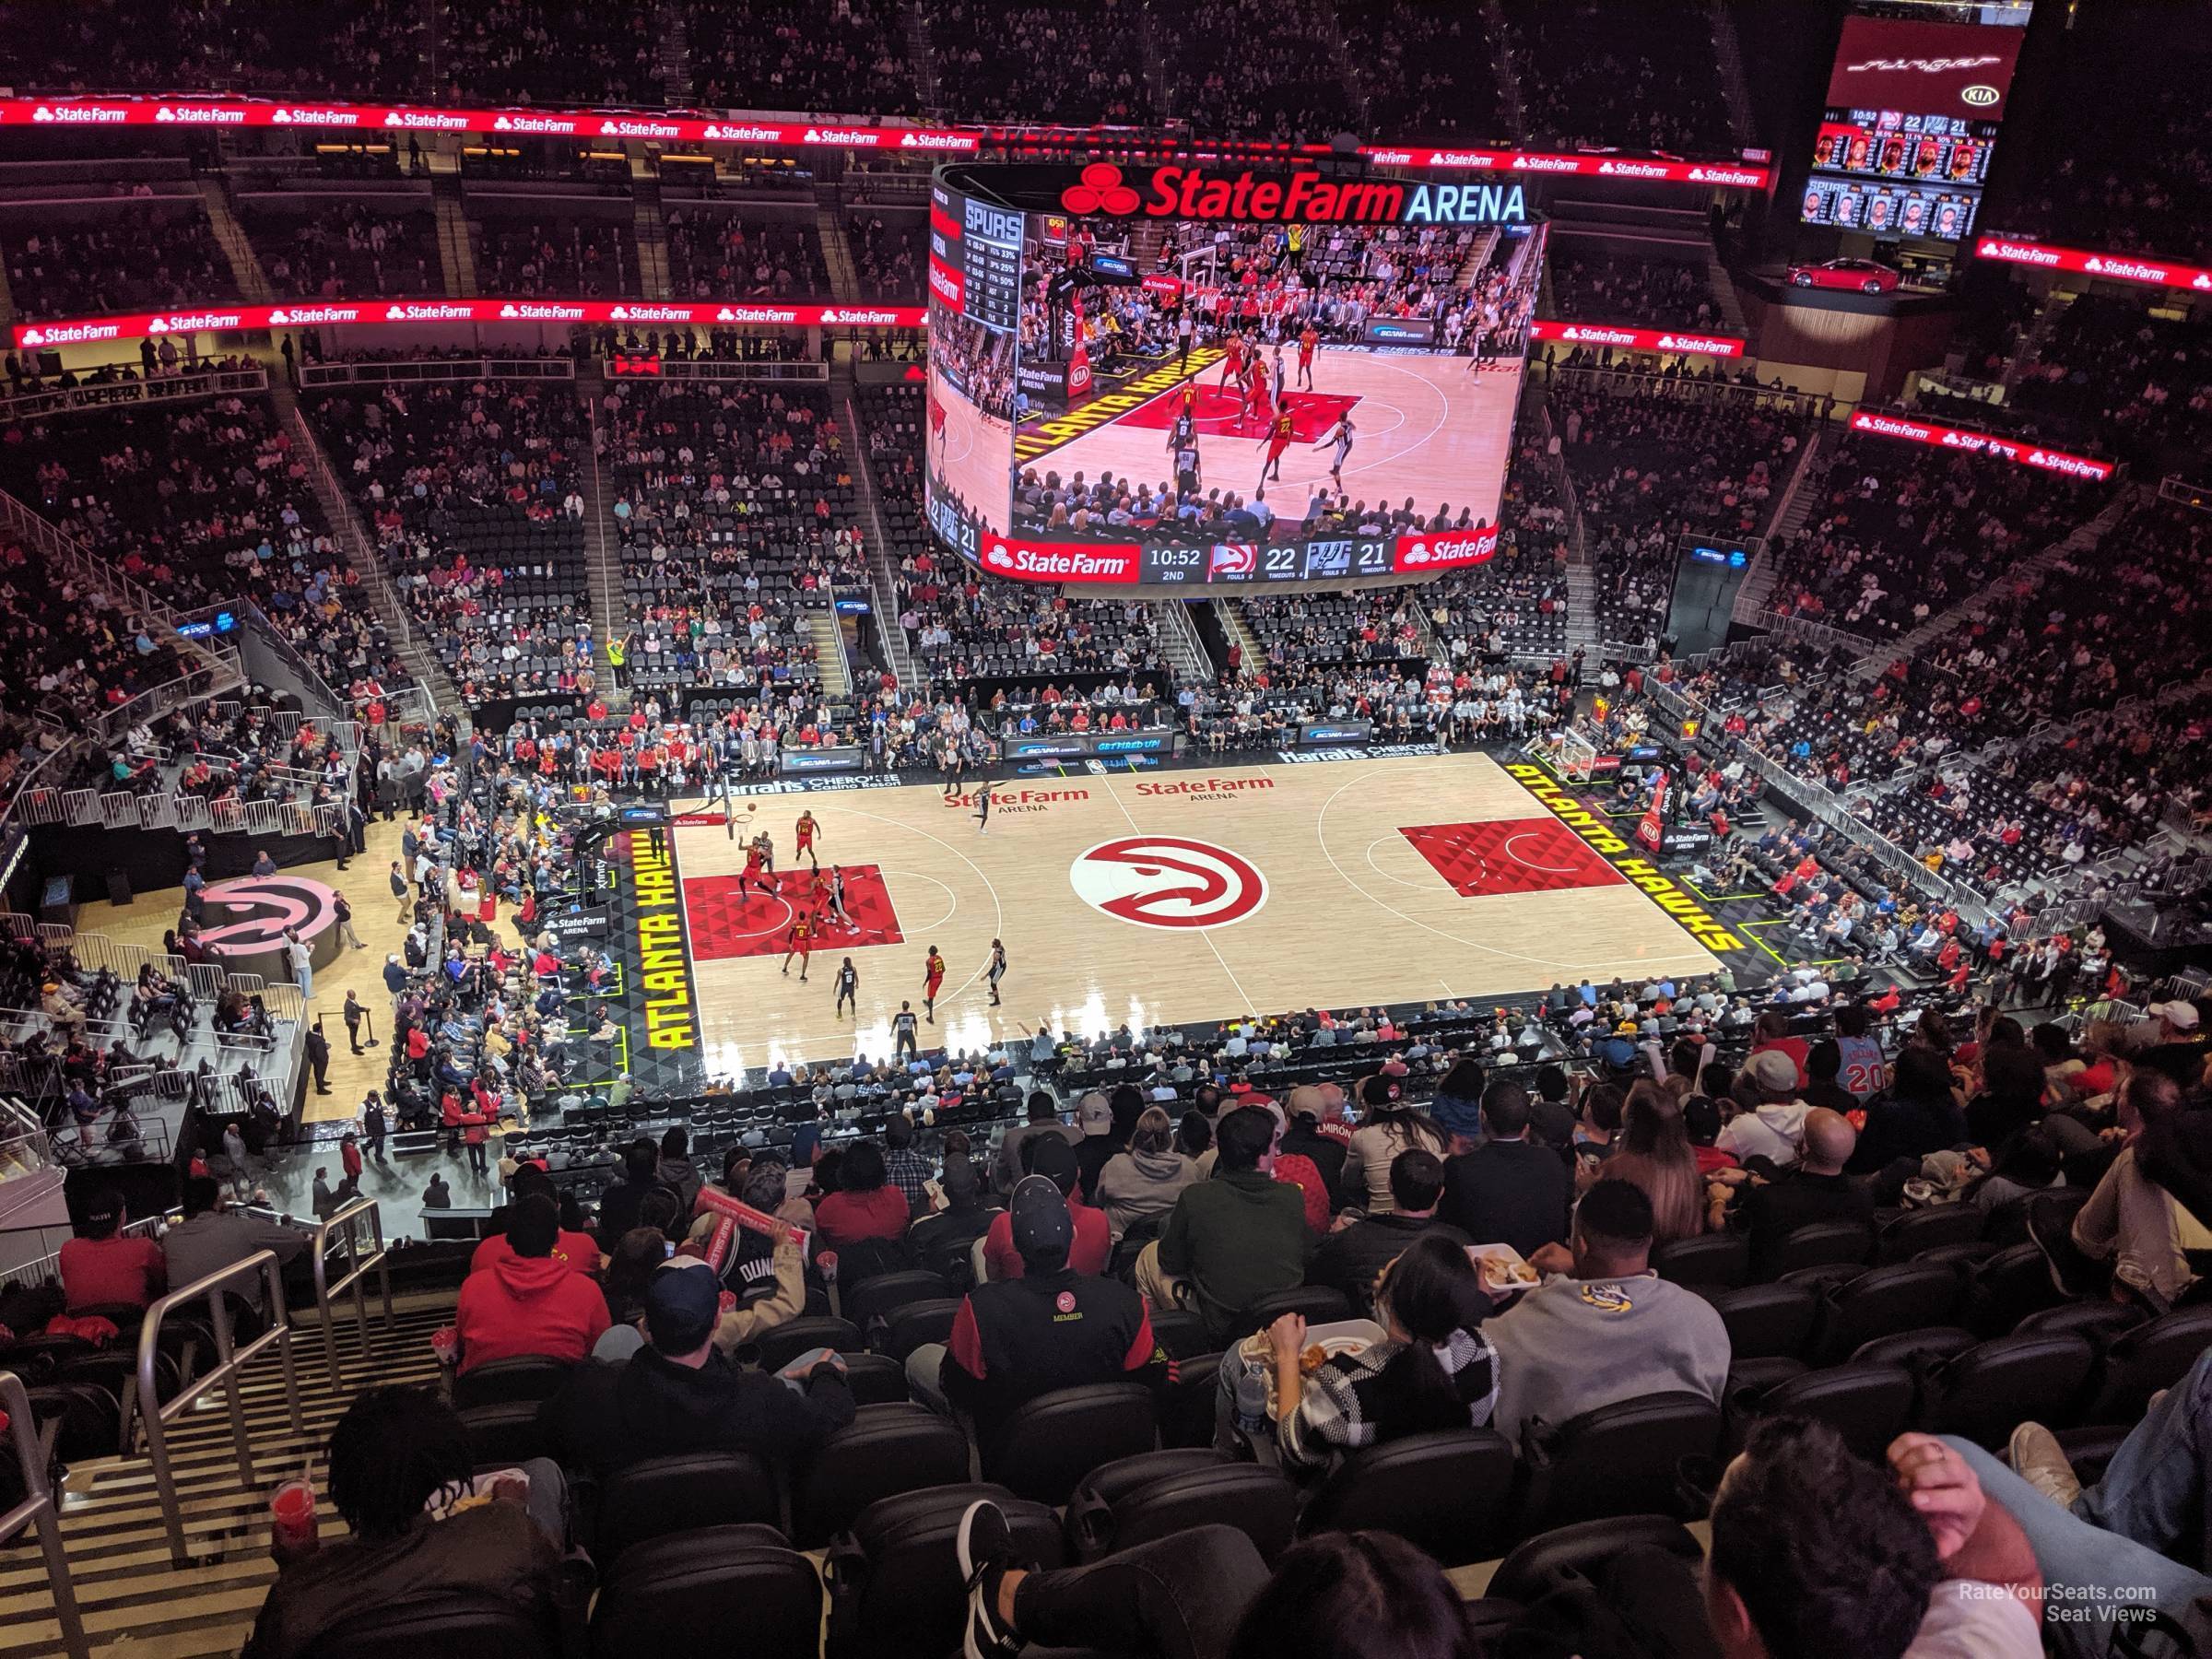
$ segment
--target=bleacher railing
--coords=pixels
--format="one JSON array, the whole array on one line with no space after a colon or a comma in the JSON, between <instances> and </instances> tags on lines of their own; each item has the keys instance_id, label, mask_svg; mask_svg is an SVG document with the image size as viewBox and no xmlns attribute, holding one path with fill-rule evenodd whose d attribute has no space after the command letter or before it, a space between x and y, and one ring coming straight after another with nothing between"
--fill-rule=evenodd
<instances>
[{"instance_id":1,"label":"bleacher railing","mask_svg":"<svg viewBox=\"0 0 2212 1659\"><path fill-rule=\"evenodd\" d=\"M28 1392L20 1378L12 1371L0 1371L0 1413L5 1413L10 1441L20 1470L24 1497L0 1518L0 1545L12 1540L28 1526L35 1529L43 1559L63 1649L70 1659L88 1659L90 1649L74 1592L48 1472L49 1448L35 1421Z\"/></svg>"},{"instance_id":2,"label":"bleacher railing","mask_svg":"<svg viewBox=\"0 0 2212 1659\"><path fill-rule=\"evenodd\" d=\"M488 356L459 358L431 357L391 360L324 362L301 365L298 376L302 391L352 385L366 386L402 383L471 382L477 380L574 380L575 365L569 356L519 358Z\"/></svg>"},{"instance_id":3,"label":"bleacher railing","mask_svg":"<svg viewBox=\"0 0 2212 1659\"><path fill-rule=\"evenodd\" d=\"M244 1365L273 1346L280 1358L288 1418L295 1433L305 1433L281 1273L275 1252L265 1250L158 1299L147 1311L140 1328L137 1350L137 1379L142 1424L172 1562L179 1566L189 1565L182 1509L167 1442L171 1426L218 1386L224 1393L241 1484L254 1484L254 1456L240 1382ZM164 1403L158 1399L156 1365L162 1324L173 1312L196 1301L204 1301L216 1347L217 1362ZM268 1329L241 1347L236 1341L224 1292L260 1279Z\"/></svg>"},{"instance_id":4,"label":"bleacher railing","mask_svg":"<svg viewBox=\"0 0 2212 1659\"><path fill-rule=\"evenodd\" d=\"M19 419L51 414L97 411L150 404L194 400L227 394L255 394L267 391L267 372L257 366L243 370L205 371L37 390L0 398L0 418Z\"/></svg>"},{"instance_id":5,"label":"bleacher railing","mask_svg":"<svg viewBox=\"0 0 2212 1659\"><path fill-rule=\"evenodd\" d=\"M369 1330L364 1283L372 1270L376 1274L382 1307L382 1323L387 1333L395 1327L386 1250L378 1200L361 1198L351 1201L312 1226L310 1256L326 1371L332 1387L343 1386L343 1379L335 1335L335 1300L350 1293L353 1318L364 1360L368 1358ZM329 1277L335 1249L343 1258L345 1269L334 1283ZM249 1212L272 1219L281 1219L275 1211L254 1207ZM369 1244L364 1253L363 1234Z\"/></svg>"}]
</instances>

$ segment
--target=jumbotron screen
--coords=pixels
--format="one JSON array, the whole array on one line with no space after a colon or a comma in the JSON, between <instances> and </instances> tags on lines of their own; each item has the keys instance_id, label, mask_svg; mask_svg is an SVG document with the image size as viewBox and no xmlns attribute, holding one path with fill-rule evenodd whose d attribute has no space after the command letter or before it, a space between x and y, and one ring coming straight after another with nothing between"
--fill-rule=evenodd
<instances>
[{"instance_id":1,"label":"jumbotron screen","mask_svg":"<svg viewBox=\"0 0 2212 1659\"><path fill-rule=\"evenodd\" d=\"M1315 171L1222 170L1194 162L1140 166L958 165L940 170L933 183L928 292L930 357L925 447L928 509L935 534L980 569L1006 578L1059 583L1172 584L1298 582L1442 571L1495 557L1500 503L1546 239L1517 184L1441 184Z\"/></svg>"}]
</instances>

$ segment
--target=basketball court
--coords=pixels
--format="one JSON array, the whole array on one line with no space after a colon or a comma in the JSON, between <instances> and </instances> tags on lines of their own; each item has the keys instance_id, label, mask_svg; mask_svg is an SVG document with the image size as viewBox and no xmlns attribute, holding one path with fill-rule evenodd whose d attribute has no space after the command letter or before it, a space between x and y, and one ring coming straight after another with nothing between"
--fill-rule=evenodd
<instances>
[{"instance_id":1,"label":"basketball court","mask_svg":"<svg viewBox=\"0 0 2212 1659\"><path fill-rule=\"evenodd\" d=\"M1472 357L1324 347L1316 352L1311 390L1298 382L1295 349L1284 351L1295 433L1266 493L1282 521L1298 521L1314 492L1338 488L1330 477L1335 445L1325 441L1340 417L1349 414L1357 430L1340 485L1356 501L1401 503L1409 496L1421 515L1473 505L1478 517L1494 521L1508 458L1522 371L1518 358L1497 359L1481 368ZM1169 446L1184 381L1109 422L1056 442L1038 442L1079 423L1063 417L1032 421L1023 429L1022 470L1095 479L1104 472L1142 483L1172 485L1173 470ZM1203 488L1252 496L1259 485L1267 448L1265 416L1245 412L1236 393L1222 389L1223 369L1215 364L1189 378L1200 388L1195 420Z\"/></svg>"},{"instance_id":2,"label":"basketball court","mask_svg":"<svg viewBox=\"0 0 2212 1659\"><path fill-rule=\"evenodd\" d=\"M925 440L925 458L942 485L989 528L1001 528L1010 498L1010 472L1014 438L1012 423L987 415L961 391L956 389L933 364L928 394L930 417Z\"/></svg>"},{"instance_id":3,"label":"basketball court","mask_svg":"<svg viewBox=\"0 0 2212 1659\"><path fill-rule=\"evenodd\" d=\"M921 1014L924 955L934 944L948 967L934 1026L923 1025L923 1044L980 1050L1037 1024L1089 1033L1318 1006L1477 998L1591 978L1712 971L1717 960L1605 856L1488 757L1463 755L1011 781L1000 786L986 833L979 833L971 794L951 802L927 785L741 799L735 840L714 812L694 811L673 830L696 993L700 1058L707 1074L891 1050L889 1020L905 999ZM845 869L849 922L823 921L806 982L781 968L794 914L812 909L810 864L793 865L794 826L802 809L818 820L818 855ZM740 887L745 837L758 830L773 837L780 874L773 891ZM833 979L848 954L860 974L858 1017L835 1017ZM1010 960L1000 1007L990 1006L986 972L992 939L1003 939Z\"/></svg>"}]
</instances>

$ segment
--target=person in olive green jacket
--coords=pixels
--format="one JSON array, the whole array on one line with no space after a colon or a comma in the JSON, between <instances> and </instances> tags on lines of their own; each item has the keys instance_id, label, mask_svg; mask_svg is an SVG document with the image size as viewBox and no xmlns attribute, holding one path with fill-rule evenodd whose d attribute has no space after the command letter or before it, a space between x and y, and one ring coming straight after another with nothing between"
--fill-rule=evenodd
<instances>
[{"instance_id":1,"label":"person in olive green jacket","mask_svg":"<svg viewBox=\"0 0 2212 1659\"><path fill-rule=\"evenodd\" d=\"M1145 1248L1136 1265L1136 1287L1156 1308L1189 1306L1200 1313L1210 1335L1225 1338L1235 1318L1263 1298L1301 1284L1311 1246L1300 1188L1274 1181L1271 1171L1277 1120L1267 1112L1248 1106L1223 1115L1217 1128L1217 1160L1213 1177L1186 1186L1170 1213L1159 1240Z\"/></svg>"}]
</instances>

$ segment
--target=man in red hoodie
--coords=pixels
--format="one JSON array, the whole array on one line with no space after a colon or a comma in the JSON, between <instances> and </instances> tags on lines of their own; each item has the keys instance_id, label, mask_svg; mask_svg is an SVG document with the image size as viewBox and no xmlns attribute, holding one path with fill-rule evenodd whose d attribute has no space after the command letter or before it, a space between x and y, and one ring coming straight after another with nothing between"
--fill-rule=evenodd
<instances>
[{"instance_id":1,"label":"man in red hoodie","mask_svg":"<svg viewBox=\"0 0 2212 1659\"><path fill-rule=\"evenodd\" d=\"M1079 1165L1074 1146L1055 1134L1038 1137L1022 1147L1025 1155L1035 1149L1028 1173L1048 1177L1066 1198L1073 1230L1066 1265L1078 1274L1103 1275L1112 1253L1111 1230L1104 1211L1082 1203L1077 1195ZM988 1279L994 1282L1025 1277L1025 1264L1015 1243L1010 1209L1002 1211L994 1218L985 1236L984 1257Z\"/></svg>"},{"instance_id":2,"label":"man in red hoodie","mask_svg":"<svg viewBox=\"0 0 2212 1659\"><path fill-rule=\"evenodd\" d=\"M534 1356L575 1362L582 1359L611 1324L605 1298L597 1283L552 1254L559 1231L557 1206L551 1198L535 1192L515 1202L505 1236L514 1253L467 1277L461 1289L455 1319L459 1374L495 1359Z\"/></svg>"}]
</instances>

